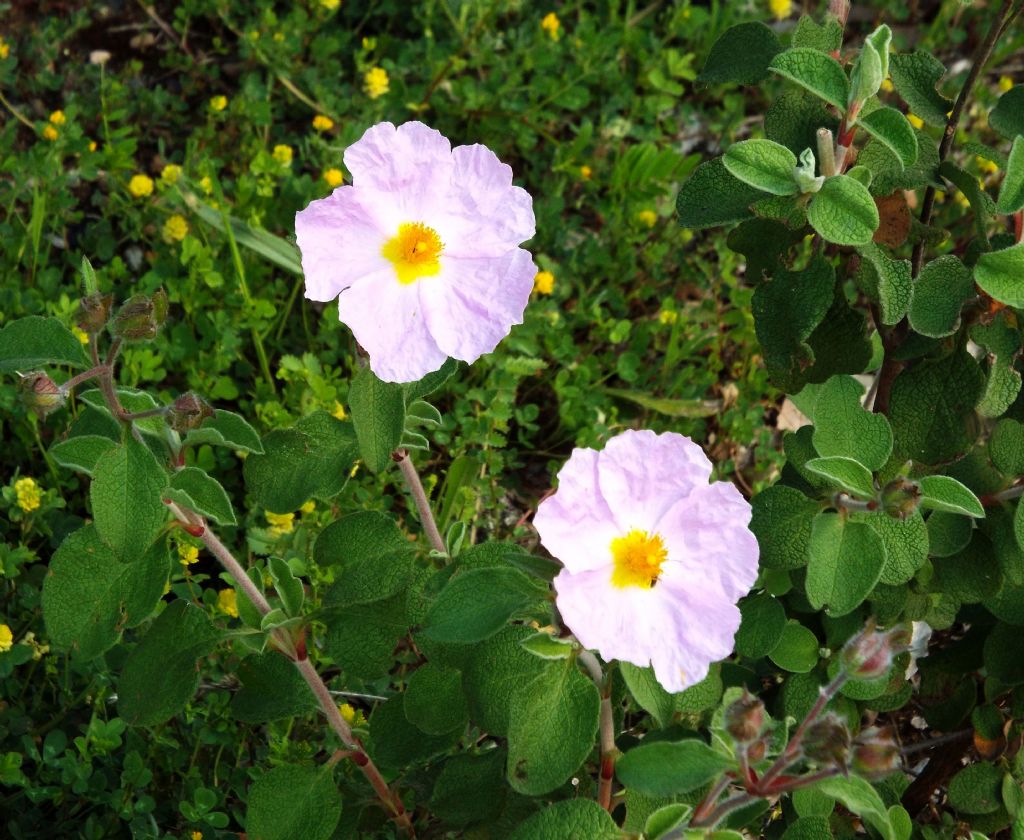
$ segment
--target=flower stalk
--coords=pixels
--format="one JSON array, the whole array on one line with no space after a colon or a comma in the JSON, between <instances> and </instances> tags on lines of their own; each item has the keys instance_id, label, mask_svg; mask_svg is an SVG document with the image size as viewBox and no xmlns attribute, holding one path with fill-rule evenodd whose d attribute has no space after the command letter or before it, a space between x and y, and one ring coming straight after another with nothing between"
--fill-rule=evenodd
<instances>
[{"instance_id":1,"label":"flower stalk","mask_svg":"<svg viewBox=\"0 0 1024 840\"><path fill-rule=\"evenodd\" d=\"M415 466L412 462L407 450L402 449L396 451L392 457L397 461L408 489L412 496L420 517L424 530L433 549L443 554L447 554L447 548L435 520L425 491Z\"/></svg>"},{"instance_id":2,"label":"flower stalk","mask_svg":"<svg viewBox=\"0 0 1024 840\"><path fill-rule=\"evenodd\" d=\"M588 650L582 649L577 653L578 659L597 686L601 696L599 730L600 758L598 804L607 811L612 811L612 792L616 754L613 711L611 699L611 681L610 674L606 675L596 657Z\"/></svg>"}]
</instances>

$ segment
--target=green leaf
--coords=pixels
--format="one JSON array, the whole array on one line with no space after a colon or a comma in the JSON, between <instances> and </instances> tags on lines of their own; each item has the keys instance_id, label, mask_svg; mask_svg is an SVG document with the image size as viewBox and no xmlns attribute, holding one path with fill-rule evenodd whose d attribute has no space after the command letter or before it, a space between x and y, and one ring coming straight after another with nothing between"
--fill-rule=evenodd
<instances>
[{"instance_id":1,"label":"green leaf","mask_svg":"<svg viewBox=\"0 0 1024 840\"><path fill-rule=\"evenodd\" d=\"M317 538L314 547L314 558L321 567L335 567L336 582L324 596L324 608L345 608L353 604L382 600L408 588L413 569L413 548L391 518L376 511L359 511L343 517L325 528Z\"/></svg>"},{"instance_id":2,"label":"green leaf","mask_svg":"<svg viewBox=\"0 0 1024 840\"><path fill-rule=\"evenodd\" d=\"M513 696L517 689L534 678L548 672L552 662L533 656L521 646L522 640L533 634L531 628L520 625L511 625L504 628L495 635L473 647L463 674L463 682L472 720L483 730L498 737L507 737L513 705Z\"/></svg>"},{"instance_id":3,"label":"green leaf","mask_svg":"<svg viewBox=\"0 0 1024 840\"><path fill-rule=\"evenodd\" d=\"M825 259L815 259L803 271L793 272L780 268L770 277L761 282L754 291L752 302L755 327L772 383L787 391L798 391L805 382L806 371L816 358L808 340L813 332L824 320L832 305L835 285L834 269Z\"/></svg>"},{"instance_id":4,"label":"green leaf","mask_svg":"<svg viewBox=\"0 0 1024 840\"><path fill-rule=\"evenodd\" d=\"M167 510L160 499L167 479L166 473L145 445L128 435L126 442L101 456L96 464L90 490L90 499L95 525L100 535L122 561L129 562L141 557L152 543L167 518Z\"/></svg>"},{"instance_id":5,"label":"green leaf","mask_svg":"<svg viewBox=\"0 0 1024 840\"><path fill-rule=\"evenodd\" d=\"M462 733L456 730L440 736L427 735L410 723L406 717L401 699L397 697L386 702L378 703L369 719L370 739L369 752L379 766L388 771L423 763L432 757L448 751L459 739Z\"/></svg>"},{"instance_id":6,"label":"green leaf","mask_svg":"<svg viewBox=\"0 0 1024 840\"><path fill-rule=\"evenodd\" d=\"M571 639L564 639L555 637L544 631L532 634L521 641L522 646L533 655L545 660L556 660L570 658L579 648L578 644Z\"/></svg>"},{"instance_id":7,"label":"green leaf","mask_svg":"<svg viewBox=\"0 0 1024 840\"><path fill-rule=\"evenodd\" d=\"M911 273L911 265L909 260L893 260L874 244L868 244L859 249L860 254L867 259L876 272L878 296L882 312L882 323L886 325L897 325L904 317L909 309L914 288Z\"/></svg>"},{"instance_id":8,"label":"green leaf","mask_svg":"<svg viewBox=\"0 0 1024 840\"><path fill-rule=\"evenodd\" d=\"M996 624L986 639L983 654L985 668L988 674L1006 685L1019 685L1024 683L1024 660L1020 655L1020 629L1013 624L1000 622Z\"/></svg>"},{"instance_id":9,"label":"green leaf","mask_svg":"<svg viewBox=\"0 0 1024 840\"><path fill-rule=\"evenodd\" d=\"M692 229L700 229L724 225L745 220L754 216L750 206L759 199L765 197L764 193L745 184L730 174L726 168L723 159L719 157L705 162L698 166L681 188L677 198L676 209L679 225Z\"/></svg>"},{"instance_id":10,"label":"green leaf","mask_svg":"<svg viewBox=\"0 0 1024 840\"><path fill-rule=\"evenodd\" d=\"M890 54L890 73L895 89L907 104L912 112L931 125L941 126L945 125L948 112L953 108L953 102L938 93L935 87L946 71L945 66L927 51L916 51L908 54Z\"/></svg>"},{"instance_id":11,"label":"green leaf","mask_svg":"<svg viewBox=\"0 0 1024 840\"><path fill-rule=\"evenodd\" d=\"M928 518L927 523L929 550L930 554L936 557L947 557L954 556L965 548L970 541L973 533L973 527L971 518L940 512L933 512Z\"/></svg>"},{"instance_id":12,"label":"green leaf","mask_svg":"<svg viewBox=\"0 0 1024 840\"><path fill-rule=\"evenodd\" d=\"M352 425L338 420L322 409L303 418L292 428L272 431L262 439L264 454L251 454L245 461L243 470L247 488L258 506L275 513L286 513L294 511L311 498L329 499L342 490L357 456L357 447Z\"/></svg>"},{"instance_id":13,"label":"green leaf","mask_svg":"<svg viewBox=\"0 0 1024 840\"><path fill-rule=\"evenodd\" d=\"M710 666L707 676L702 680L679 693L674 695L676 711L685 714L696 714L717 708L720 703L724 690L720 663L714 663Z\"/></svg>"},{"instance_id":14,"label":"green leaf","mask_svg":"<svg viewBox=\"0 0 1024 840\"><path fill-rule=\"evenodd\" d=\"M462 826L498 817L506 801L508 789L504 776L506 753L504 749L491 749L479 754L460 754L446 760L437 777L430 800L430 813L450 825Z\"/></svg>"},{"instance_id":15,"label":"green leaf","mask_svg":"<svg viewBox=\"0 0 1024 840\"><path fill-rule=\"evenodd\" d=\"M803 464L806 469L826 479L833 485L841 488L854 496L866 499L873 499L877 494L871 472L856 460L846 457L833 456L821 458L812 459Z\"/></svg>"},{"instance_id":16,"label":"green leaf","mask_svg":"<svg viewBox=\"0 0 1024 840\"><path fill-rule=\"evenodd\" d=\"M50 364L67 365L77 368L88 368L89 362L81 343L58 319L38 316L30 316L9 322L0 331L0 373L19 371L24 372Z\"/></svg>"},{"instance_id":17,"label":"green leaf","mask_svg":"<svg viewBox=\"0 0 1024 840\"><path fill-rule=\"evenodd\" d=\"M169 486L163 490L163 496L183 507L209 518L222 525L236 525L237 521L230 501L222 485L202 470L195 467L185 467L173 474Z\"/></svg>"},{"instance_id":18,"label":"green leaf","mask_svg":"<svg viewBox=\"0 0 1024 840\"><path fill-rule=\"evenodd\" d=\"M774 31L761 22L749 22L732 26L723 33L714 44L703 68L696 80L698 84L707 85L732 82L747 85L755 84L766 77L771 60L781 51L782 47Z\"/></svg>"},{"instance_id":19,"label":"green leaf","mask_svg":"<svg viewBox=\"0 0 1024 840\"><path fill-rule=\"evenodd\" d=\"M80 435L56 444L49 450L51 456L58 464L91 476L99 459L118 444L106 437L95 435Z\"/></svg>"},{"instance_id":20,"label":"green leaf","mask_svg":"<svg viewBox=\"0 0 1024 840\"><path fill-rule=\"evenodd\" d=\"M865 335L866 318L862 311L853 309L847 301L842 287L837 285L832 306L824 319L807 340L814 354L814 363L805 373L807 383L822 383L833 375L845 373L855 374L864 372L872 360L872 344Z\"/></svg>"},{"instance_id":21,"label":"green leaf","mask_svg":"<svg viewBox=\"0 0 1024 840\"><path fill-rule=\"evenodd\" d=\"M879 583L895 586L908 582L927 561L929 553L929 531L921 514L916 511L902 520L881 511L869 512L856 512L850 517L855 521L865 523L880 537L885 548L885 561Z\"/></svg>"},{"instance_id":22,"label":"green leaf","mask_svg":"<svg viewBox=\"0 0 1024 840\"><path fill-rule=\"evenodd\" d=\"M769 659L781 668L792 673L808 673L818 664L820 646L817 638L813 632L795 620L789 620L786 624L779 642L769 655Z\"/></svg>"},{"instance_id":23,"label":"green leaf","mask_svg":"<svg viewBox=\"0 0 1024 840\"><path fill-rule=\"evenodd\" d=\"M974 270L974 277L978 286L995 300L1015 308L1024 308L1024 241L1001 250L986 252L979 257Z\"/></svg>"},{"instance_id":24,"label":"green leaf","mask_svg":"<svg viewBox=\"0 0 1024 840\"><path fill-rule=\"evenodd\" d=\"M598 727L600 700L597 689L591 680L583 675L571 660L548 662L541 674L515 690L512 702L508 739L508 780L513 789L523 794L537 796L550 792L566 781L580 766L593 748Z\"/></svg>"},{"instance_id":25,"label":"green leaf","mask_svg":"<svg viewBox=\"0 0 1024 840\"><path fill-rule=\"evenodd\" d=\"M367 467L373 472L380 472L391 463L391 455L399 447L405 423L405 400L402 385L380 381L369 368L365 367L358 371L351 384L348 398L361 456Z\"/></svg>"},{"instance_id":26,"label":"green leaf","mask_svg":"<svg viewBox=\"0 0 1024 840\"><path fill-rule=\"evenodd\" d=\"M833 840L834 836L830 827L828 818L824 816L810 816L797 819L787 827L785 832L780 840Z\"/></svg>"},{"instance_id":27,"label":"green leaf","mask_svg":"<svg viewBox=\"0 0 1024 840\"><path fill-rule=\"evenodd\" d=\"M811 225L826 241L842 245L866 245L871 241L880 221L877 207L868 189L856 180L846 175L837 175L826 179L822 188L813 198L807 210L808 220Z\"/></svg>"},{"instance_id":28,"label":"green leaf","mask_svg":"<svg viewBox=\"0 0 1024 840\"><path fill-rule=\"evenodd\" d=\"M602 391L612 396L627 400L648 409L670 417L700 418L713 416L721 411L721 402L698 399L681 399L661 398L639 391L634 390L603 387Z\"/></svg>"},{"instance_id":29,"label":"green leaf","mask_svg":"<svg viewBox=\"0 0 1024 840\"><path fill-rule=\"evenodd\" d=\"M968 488L954 478L942 475L923 476L918 482L921 492L921 507L929 509L970 516L977 518L984 518L985 512L979 500Z\"/></svg>"},{"instance_id":30,"label":"green leaf","mask_svg":"<svg viewBox=\"0 0 1024 840\"><path fill-rule=\"evenodd\" d=\"M118 714L132 726L153 726L168 720L182 710L195 693L200 677L195 661L211 653L222 635L211 623L205 612L183 600L174 600L160 615L140 642L126 658L118 685Z\"/></svg>"},{"instance_id":31,"label":"green leaf","mask_svg":"<svg viewBox=\"0 0 1024 840\"><path fill-rule=\"evenodd\" d=\"M950 782L948 792L950 805L957 811L967 814L988 814L998 810L1001 803L1000 790L1004 773L991 763L982 761L968 766L959 771Z\"/></svg>"},{"instance_id":32,"label":"green leaf","mask_svg":"<svg viewBox=\"0 0 1024 840\"><path fill-rule=\"evenodd\" d=\"M239 451L262 454L264 450L258 434L252 426L238 414L221 409L214 409L214 416L206 419L200 428L190 431L184 441L184 445L197 446L203 444L224 446Z\"/></svg>"},{"instance_id":33,"label":"green leaf","mask_svg":"<svg viewBox=\"0 0 1024 840\"><path fill-rule=\"evenodd\" d=\"M915 367L905 370L897 377L892 390L889 415L894 437L894 451L899 457L912 459L929 466L954 460L968 450L979 433L973 409L983 388L984 378L976 362L965 350L959 350L942 359L921 362Z\"/></svg>"},{"instance_id":34,"label":"green leaf","mask_svg":"<svg viewBox=\"0 0 1024 840\"><path fill-rule=\"evenodd\" d=\"M1003 214L1012 214L1024 208L1024 137L1018 135L1014 140L1006 167L996 206L997 212Z\"/></svg>"},{"instance_id":35,"label":"green leaf","mask_svg":"<svg viewBox=\"0 0 1024 840\"><path fill-rule=\"evenodd\" d=\"M253 840L329 840L333 835L341 815L342 801L338 788L333 780L330 766L319 768L295 765L282 765L273 768L261 776L249 789L246 819L246 835Z\"/></svg>"},{"instance_id":36,"label":"green leaf","mask_svg":"<svg viewBox=\"0 0 1024 840\"><path fill-rule=\"evenodd\" d=\"M672 796L689 792L711 781L731 766L730 760L700 740L689 739L677 742L658 742L640 745L629 750L616 762L616 774L622 784L631 789L650 796Z\"/></svg>"},{"instance_id":37,"label":"green leaf","mask_svg":"<svg viewBox=\"0 0 1024 840\"><path fill-rule=\"evenodd\" d=\"M752 139L735 143L726 151L723 160L726 169L739 180L761 191L776 195L792 195L799 191L794 178L794 171L797 165L796 156L786 147L770 140Z\"/></svg>"},{"instance_id":38,"label":"green leaf","mask_svg":"<svg viewBox=\"0 0 1024 840\"><path fill-rule=\"evenodd\" d=\"M989 439L988 446L990 458L997 469L1005 475L1014 476L1024 473L1024 424L1012 419L1002 419L995 426Z\"/></svg>"},{"instance_id":39,"label":"green leaf","mask_svg":"<svg viewBox=\"0 0 1024 840\"><path fill-rule=\"evenodd\" d=\"M546 805L518 826L507 840L618 840L622 835L611 816L592 799L580 799L565 800Z\"/></svg>"},{"instance_id":40,"label":"green leaf","mask_svg":"<svg viewBox=\"0 0 1024 840\"><path fill-rule=\"evenodd\" d=\"M989 115L989 126L1007 140L1013 140L1019 135L1024 135L1024 85L1015 85L1001 97Z\"/></svg>"},{"instance_id":41,"label":"green leaf","mask_svg":"<svg viewBox=\"0 0 1024 840\"><path fill-rule=\"evenodd\" d=\"M99 535L94 525L88 525L68 535L50 559L42 591L42 605L48 638L55 649L72 651L84 659L93 659L115 644L123 628L137 625L149 617L159 601L169 574L169 555L164 541L157 542L135 563L122 563Z\"/></svg>"},{"instance_id":42,"label":"green leaf","mask_svg":"<svg viewBox=\"0 0 1024 840\"><path fill-rule=\"evenodd\" d=\"M806 584L806 594L811 605L818 610L824 607L830 616L842 616L851 612L863 603L878 582L886 559L884 543L874 530L864 523L851 521L836 513L821 513L814 520L810 542Z\"/></svg>"},{"instance_id":43,"label":"green leaf","mask_svg":"<svg viewBox=\"0 0 1024 840\"><path fill-rule=\"evenodd\" d=\"M759 659L770 654L775 648L781 639L786 623L785 609L777 599L765 591L744 599L739 606L741 617L741 622L735 636L735 649L738 654L753 659Z\"/></svg>"},{"instance_id":44,"label":"green leaf","mask_svg":"<svg viewBox=\"0 0 1024 840\"><path fill-rule=\"evenodd\" d=\"M913 127L902 113L894 108L885 106L859 117L858 124L868 133L894 152L902 167L907 168L912 166L918 159L918 143Z\"/></svg>"},{"instance_id":45,"label":"green leaf","mask_svg":"<svg viewBox=\"0 0 1024 840\"><path fill-rule=\"evenodd\" d=\"M932 590L965 604L978 603L987 603L997 595L1002 584L1001 570L990 541L980 534L976 533L964 550L955 556L933 560L934 577L931 584Z\"/></svg>"},{"instance_id":46,"label":"green leaf","mask_svg":"<svg viewBox=\"0 0 1024 840\"><path fill-rule=\"evenodd\" d=\"M291 662L275 650L258 655L246 657L238 666L237 676L242 688L232 696L231 711L235 718L245 723L260 724L308 713L317 708L317 702L305 681Z\"/></svg>"},{"instance_id":47,"label":"green leaf","mask_svg":"<svg viewBox=\"0 0 1024 840\"><path fill-rule=\"evenodd\" d=\"M836 777L819 783L814 787L821 792L839 801L850 811L859 816L868 824L879 832L885 840L898 840L891 823L887 809L881 797L868 781L859 776L852 775L846 778Z\"/></svg>"},{"instance_id":48,"label":"green leaf","mask_svg":"<svg viewBox=\"0 0 1024 840\"><path fill-rule=\"evenodd\" d=\"M299 251L293 244L260 228L213 208L193 194L188 194L186 199L189 205L205 222L221 232L230 231L236 243L253 251L272 264L301 277L303 273Z\"/></svg>"},{"instance_id":49,"label":"green leaf","mask_svg":"<svg viewBox=\"0 0 1024 840\"><path fill-rule=\"evenodd\" d=\"M823 23L819 25L811 16L805 14L800 17L793 33L791 42L793 47L803 47L816 49L825 53L831 53L839 51L842 45L843 27L835 17L831 15L827 16Z\"/></svg>"},{"instance_id":50,"label":"green leaf","mask_svg":"<svg viewBox=\"0 0 1024 840\"><path fill-rule=\"evenodd\" d=\"M893 433L885 416L867 411L860 403L864 388L851 376L836 376L829 379L819 391L815 405L813 443L818 454L824 457L836 456L850 458L860 462L870 471L880 470L888 461L893 449Z\"/></svg>"},{"instance_id":51,"label":"green leaf","mask_svg":"<svg viewBox=\"0 0 1024 840\"><path fill-rule=\"evenodd\" d=\"M643 837L647 840L658 840L680 826L692 812L692 806L682 803L674 803L660 807L648 817L645 823Z\"/></svg>"},{"instance_id":52,"label":"green leaf","mask_svg":"<svg viewBox=\"0 0 1024 840\"><path fill-rule=\"evenodd\" d=\"M160 407L153 395L146 391L128 388L117 388L116 392L123 409L132 413L156 409ZM133 421L139 430L144 433L158 438L163 442L166 438L168 429L165 418L161 416L154 416ZM78 394L77 399L101 412L108 417L113 418L107 406L105 397L99 389L91 389ZM123 427L117 423L119 430Z\"/></svg>"},{"instance_id":53,"label":"green leaf","mask_svg":"<svg viewBox=\"0 0 1024 840\"><path fill-rule=\"evenodd\" d=\"M794 82L844 112L849 98L849 83L842 67L837 60L826 54L812 48L800 47L791 49L774 56L767 69Z\"/></svg>"},{"instance_id":54,"label":"green leaf","mask_svg":"<svg viewBox=\"0 0 1024 840\"><path fill-rule=\"evenodd\" d=\"M797 155L809 148L816 148L818 130L825 127L833 132L838 129L839 122L833 111L817 97L802 89L788 89L775 97L765 113L764 120L764 130L767 138L781 144Z\"/></svg>"},{"instance_id":55,"label":"green leaf","mask_svg":"<svg viewBox=\"0 0 1024 840\"><path fill-rule=\"evenodd\" d=\"M760 548L760 564L766 568L781 569L797 569L807 564L812 519L820 510L820 505L792 487L777 484L756 495L752 501L752 514L750 528L757 538Z\"/></svg>"},{"instance_id":56,"label":"green leaf","mask_svg":"<svg viewBox=\"0 0 1024 840\"><path fill-rule=\"evenodd\" d=\"M850 103L864 103L878 92L883 80L888 76L889 47L891 40L891 30L884 24L867 36L852 69L850 84Z\"/></svg>"},{"instance_id":57,"label":"green leaf","mask_svg":"<svg viewBox=\"0 0 1024 840\"><path fill-rule=\"evenodd\" d=\"M279 557L271 557L268 561L268 567L276 593L281 600L285 613L289 616L300 616L305 598L303 583L293 573L287 562Z\"/></svg>"},{"instance_id":58,"label":"green leaf","mask_svg":"<svg viewBox=\"0 0 1024 840\"><path fill-rule=\"evenodd\" d=\"M465 728L468 717L466 701L462 688L461 674L457 670L428 662L416 670L410 678L403 695L404 711L407 719L419 729L428 734L441 735Z\"/></svg>"},{"instance_id":59,"label":"green leaf","mask_svg":"<svg viewBox=\"0 0 1024 840\"><path fill-rule=\"evenodd\" d=\"M939 338L953 334L959 326L961 309L965 301L974 296L974 284L971 273L955 255L944 255L924 265L914 286L908 316L911 327L917 332L928 337Z\"/></svg>"},{"instance_id":60,"label":"green leaf","mask_svg":"<svg viewBox=\"0 0 1024 840\"><path fill-rule=\"evenodd\" d=\"M980 242L987 242L987 229L990 215L994 212L994 203L982 186L977 177L965 171L948 160L941 162L938 168L938 174L951 183L967 198L973 212L975 230Z\"/></svg>"},{"instance_id":61,"label":"green leaf","mask_svg":"<svg viewBox=\"0 0 1024 840\"><path fill-rule=\"evenodd\" d=\"M462 643L478 642L491 636L503 627L509 617L524 607L537 597L537 591L527 576L518 570L506 567L494 567L468 570L457 574L450 580L429 608L423 634L436 641Z\"/></svg>"},{"instance_id":62,"label":"green leaf","mask_svg":"<svg viewBox=\"0 0 1024 840\"><path fill-rule=\"evenodd\" d=\"M328 624L324 643L326 651L339 665L348 676L366 679L376 679L385 675L394 665L393 653L400 640L407 635L410 624L404 591L385 599L351 604L333 614Z\"/></svg>"},{"instance_id":63,"label":"green leaf","mask_svg":"<svg viewBox=\"0 0 1024 840\"><path fill-rule=\"evenodd\" d=\"M645 710L650 713L659 727L664 728L670 724L675 714L675 696L663 688L654 675L652 667L642 668L627 662L621 662L619 668L628 689L634 700Z\"/></svg>"}]
</instances>

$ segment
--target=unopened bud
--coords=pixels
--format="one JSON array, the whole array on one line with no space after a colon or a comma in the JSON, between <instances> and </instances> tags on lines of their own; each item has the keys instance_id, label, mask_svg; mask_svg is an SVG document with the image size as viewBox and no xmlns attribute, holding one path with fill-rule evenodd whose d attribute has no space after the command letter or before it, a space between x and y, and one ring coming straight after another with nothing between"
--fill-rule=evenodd
<instances>
[{"instance_id":1,"label":"unopened bud","mask_svg":"<svg viewBox=\"0 0 1024 840\"><path fill-rule=\"evenodd\" d=\"M908 648L911 638L910 630L904 626L898 626L889 631L884 632L874 630L874 626L870 625L846 643L840 654L840 663L850 678L861 680L870 680L882 677L889 673L894 657Z\"/></svg>"},{"instance_id":2,"label":"unopened bud","mask_svg":"<svg viewBox=\"0 0 1024 840\"><path fill-rule=\"evenodd\" d=\"M81 330L91 335L100 332L106 324L108 320L113 303L113 295L103 295L99 293L94 293L85 296L80 299L76 317L77 324Z\"/></svg>"},{"instance_id":3,"label":"unopened bud","mask_svg":"<svg viewBox=\"0 0 1024 840\"><path fill-rule=\"evenodd\" d=\"M152 296L153 310L154 319L157 326L162 325L167 317L169 306L168 296L163 288L159 288Z\"/></svg>"},{"instance_id":4,"label":"unopened bud","mask_svg":"<svg viewBox=\"0 0 1024 840\"><path fill-rule=\"evenodd\" d=\"M748 743L758 738L763 730L765 719L765 708L761 700L745 691L743 695L732 703L725 711L724 721L726 730L737 742Z\"/></svg>"},{"instance_id":5,"label":"unopened bud","mask_svg":"<svg viewBox=\"0 0 1024 840\"><path fill-rule=\"evenodd\" d=\"M214 416L214 412L210 405L201 397L193 392L189 392L177 397L166 416L168 425L177 432L182 433L199 428L206 419Z\"/></svg>"},{"instance_id":6,"label":"unopened bud","mask_svg":"<svg viewBox=\"0 0 1024 840\"><path fill-rule=\"evenodd\" d=\"M26 407L42 418L63 406L66 398L60 389L46 373L38 371L23 375L19 384L19 392L22 400Z\"/></svg>"},{"instance_id":7,"label":"unopened bud","mask_svg":"<svg viewBox=\"0 0 1024 840\"><path fill-rule=\"evenodd\" d=\"M131 297L121 306L110 327L112 334L116 337L131 341L140 341L154 338L157 332L157 328L161 322L157 317L157 304L148 296L140 294Z\"/></svg>"},{"instance_id":8,"label":"unopened bud","mask_svg":"<svg viewBox=\"0 0 1024 840\"><path fill-rule=\"evenodd\" d=\"M851 766L859 773L869 776L884 776L900 768L900 749L893 736L891 729L874 727L864 730L852 748Z\"/></svg>"},{"instance_id":9,"label":"unopened bud","mask_svg":"<svg viewBox=\"0 0 1024 840\"><path fill-rule=\"evenodd\" d=\"M850 750L850 731L846 726L846 722L832 711L816 720L805 731L802 745L804 754L815 763L824 765L833 764L842 767L846 767L846 758Z\"/></svg>"},{"instance_id":10,"label":"unopened bud","mask_svg":"<svg viewBox=\"0 0 1024 840\"><path fill-rule=\"evenodd\" d=\"M917 484L904 478L897 478L887 484L881 492L881 505L883 510L892 517L903 520L913 514L918 508L920 501L920 490Z\"/></svg>"}]
</instances>

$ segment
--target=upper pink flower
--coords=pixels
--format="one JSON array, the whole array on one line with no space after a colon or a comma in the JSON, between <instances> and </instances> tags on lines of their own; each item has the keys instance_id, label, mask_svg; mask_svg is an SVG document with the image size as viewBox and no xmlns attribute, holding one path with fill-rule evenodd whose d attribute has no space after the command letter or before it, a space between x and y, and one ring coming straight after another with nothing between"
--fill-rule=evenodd
<instances>
[{"instance_id":1,"label":"upper pink flower","mask_svg":"<svg viewBox=\"0 0 1024 840\"><path fill-rule=\"evenodd\" d=\"M374 126L345 151L344 160L354 184L337 188L330 196L313 202L296 215L296 233L305 272L305 297L322 302L339 297L339 316L369 355L371 370L384 381L411 382L439 368L449 356L471 363L494 348L522 318L537 270L529 253L517 246L534 235L535 223L530 195L512 184L512 171L482 144L453 148L442 134L417 121L398 126L385 122Z\"/></svg>"},{"instance_id":2,"label":"upper pink flower","mask_svg":"<svg viewBox=\"0 0 1024 840\"><path fill-rule=\"evenodd\" d=\"M698 445L681 434L625 431L609 441L603 451L576 448L558 475L558 491L541 504L533 521L543 544L565 567L555 578L556 602L565 623L585 647L597 650L605 660L618 659L643 667L653 665L656 678L668 691L679 692L705 678L711 664L730 655L741 616L735 603L750 590L758 574L758 544L749 529L751 506L730 482L709 483L712 465Z\"/></svg>"}]
</instances>

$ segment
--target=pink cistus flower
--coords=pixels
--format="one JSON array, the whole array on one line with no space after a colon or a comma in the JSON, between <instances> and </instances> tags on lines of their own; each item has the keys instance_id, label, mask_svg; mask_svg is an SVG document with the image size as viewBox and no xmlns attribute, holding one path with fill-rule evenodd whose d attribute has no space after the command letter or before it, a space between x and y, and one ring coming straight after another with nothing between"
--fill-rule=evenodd
<instances>
[{"instance_id":1,"label":"pink cistus flower","mask_svg":"<svg viewBox=\"0 0 1024 840\"><path fill-rule=\"evenodd\" d=\"M741 615L735 603L748 592L757 577L759 550L749 527L751 507L731 482L709 483L712 465L699 446L681 434L626 431L611 439L602 451L576 448L558 475L558 491L541 503L533 522L545 547L564 567L554 580L557 606L565 623L586 648L597 650L605 660L617 659L643 667L652 665L657 679L669 692L678 692L705 679L711 664L730 655Z\"/></svg>"},{"instance_id":2,"label":"pink cistus flower","mask_svg":"<svg viewBox=\"0 0 1024 840\"><path fill-rule=\"evenodd\" d=\"M354 180L296 214L296 236L301 253L307 299L326 302L338 298L339 316L370 356L370 367L380 379L395 382L414 381L439 368L449 356L471 363L494 348L522 319L537 270L529 253L518 245L534 236L535 222L530 194L512 184L512 170L482 144L453 147L441 133L417 121L398 126L385 122L372 127L344 152L344 162Z\"/></svg>"}]
</instances>

